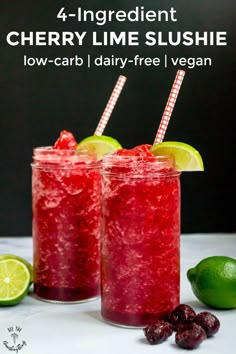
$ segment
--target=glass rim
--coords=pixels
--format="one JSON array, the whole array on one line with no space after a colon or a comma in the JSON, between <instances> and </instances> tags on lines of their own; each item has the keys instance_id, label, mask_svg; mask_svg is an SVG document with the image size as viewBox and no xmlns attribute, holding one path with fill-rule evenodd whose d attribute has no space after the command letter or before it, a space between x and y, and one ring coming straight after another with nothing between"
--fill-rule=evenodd
<instances>
[{"instance_id":1,"label":"glass rim","mask_svg":"<svg viewBox=\"0 0 236 354\"><path fill-rule=\"evenodd\" d=\"M52 146L41 146L33 149L33 161L31 165L32 167L36 167L38 168L43 167L63 168L63 165L66 169L69 165L70 168L76 168L80 164L86 164L87 166L92 165L100 163L98 157L93 151L85 149L81 150L71 149L53 149Z\"/></svg>"},{"instance_id":2,"label":"glass rim","mask_svg":"<svg viewBox=\"0 0 236 354\"><path fill-rule=\"evenodd\" d=\"M109 154L106 155L105 154L102 160L104 162L110 162L132 162L151 163L166 163L173 163L173 165L175 161L172 155L168 155L148 156L149 157L143 156L133 156Z\"/></svg>"},{"instance_id":3,"label":"glass rim","mask_svg":"<svg viewBox=\"0 0 236 354\"><path fill-rule=\"evenodd\" d=\"M144 156L137 156L115 155L106 155L102 161L102 174L107 175L131 175L137 178L142 178L148 175L155 177L166 176L166 175L173 176L177 176L182 173L176 169L175 161L172 155L162 155L146 157Z\"/></svg>"},{"instance_id":4,"label":"glass rim","mask_svg":"<svg viewBox=\"0 0 236 354\"><path fill-rule=\"evenodd\" d=\"M41 146L37 147L34 147L33 149L33 153L38 152L38 153L42 152L54 154L60 152L63 154L70 154L72 153L76 155L80 155L81 152L87 152L89 156L90 155L96 155L93 151L86 149L57 149L52 147L54 146Z\"/></svg>"},{"instance_id":5,"label":"glass rim","mask_svg":"<svg viewBox=\"0 0 236 354\"><path fill-rule=\"evenodd\" d=\"M48 160L55 158L68 158L72 157L83 158L87 157L94 158L94 160L98 160L97 154L93 151L86 149L54 149L53 146L39 146L41 147L37 147L33 148L33 159L40 159L44 157L49 159Z\"/></svg>"}]
</instances>

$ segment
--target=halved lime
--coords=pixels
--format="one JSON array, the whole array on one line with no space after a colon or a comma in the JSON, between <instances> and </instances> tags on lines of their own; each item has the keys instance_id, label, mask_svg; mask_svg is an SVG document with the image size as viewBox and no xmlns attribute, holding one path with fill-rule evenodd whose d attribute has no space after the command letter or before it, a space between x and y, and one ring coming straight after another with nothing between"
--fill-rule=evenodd
<instances>
[{"instance_id":1,"label":"halved lime","mask_svg":"<svg viewBox=\"0 0 236 354\"><path fill-rule=\"evenodd\" d=\"M122 148L121 144L115 139L111 137L103 135L99 136L90 136L84 139L77 145L76 149L79 150L88 150L97 154L98 158L100 159L106 154L112 153Z\"/></svg>"},{"instance_id":2,"label":"halved lime","mask_svg":"<svg viewBox=\"0 0 236 354\"><path fill-rule=\"evenodd\" d=\"M195 148L188 144L180 142L172 141L166 141L161 143L153 145L150 150L153 155L170 155L174 158L177 171L204 171L204 167L202 158L199 152Z\"/></svg>"},{"instance_id":3,"label":"halved lime","mask_svg":"<svg viewBox=\"0 0 236 354\"><path fill-rule=\"evenodd\" d=\"M30 274L27 266L23 263L16 259L6 259L0 261L0 306L9 306L18 304L26 295L28 291L30 284Z\"/></svg>"},{"instance_id":4,"label":"halved lime","mask_svg":"<svg viewBox=\"0 0 236 354\"><path fill-rule=\"evenodd\" d=\"M10 259L14 259L18 260L26 265L30 273L30 279L32 283L33 281L33 266L25 259L19 256L18 256L11 254L1 254L0 257L0 261L3 260Z\"/></svg>"}]
</instances>

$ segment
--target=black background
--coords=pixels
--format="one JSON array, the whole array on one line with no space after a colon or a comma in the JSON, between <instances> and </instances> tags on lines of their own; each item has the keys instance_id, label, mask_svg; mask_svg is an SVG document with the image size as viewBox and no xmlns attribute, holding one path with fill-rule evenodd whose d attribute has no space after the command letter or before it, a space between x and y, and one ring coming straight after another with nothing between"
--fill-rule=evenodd
<instances>
[{"instance_id":1,"label":"black background","mask_svg":"<svg viewBox=\"0 0 236 354\"><path fill-rule=\"evenodd\" d=\"M62 129L71 130L78 141L93 133L119 74L127 75L128 79L117 105L107 126L105 133L118 139L124 147L130 147L144 143L152 143L178 67L139 67L129 66L123 70L116 67L87 68L83 67L23 67L23 55L35 57L75 56L98 55L111 56L132 57L136 54L147 57L162 57L165 53L174 57L212 57L213 67L184 68L187 72L164 140L176 140L188 143L196 147L202 155L205 165L205 173L182 173L182 232L236 232L235 204L235 166L236 162L235 133L235 105L236 31L234 22L236 17L236 6L234 0L195 0L157 1L152 0L140 1L136 0L96 1L96 6L92 0L70 1L2 1L0 7L0 146L1 150L0 167L0 235L11 236L31 235L31 170L30 166L33 147L53 144ZM228 47L157 47L148 47L141 43L139 47L92 47L91 42L86 41L83 47L12 47L6 44L6 34L11 31L84 31L140 31L141 39L146 31L228 31ZM111 23L100 27L90 23L79 23L74 20L63 22L55 17L62 6L71 12L80 6L85 9L123 9L127 11L142 5L147 9L169 9L172 5L177 11L178 22L132 23Z\"/></svg>"}]
</instances>

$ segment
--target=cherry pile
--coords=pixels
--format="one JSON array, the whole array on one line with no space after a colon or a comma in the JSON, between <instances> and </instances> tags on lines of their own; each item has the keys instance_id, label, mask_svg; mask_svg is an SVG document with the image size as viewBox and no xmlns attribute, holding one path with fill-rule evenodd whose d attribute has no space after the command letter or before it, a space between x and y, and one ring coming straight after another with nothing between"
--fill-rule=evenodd
<instances>
[{"instance_id":1,"label":"cherry pile","mask_svg":"<svg viewBox=\"0 0 236 354\"><path fill-rule=\"evenodd\" d=\"M217 333L220 327L220 322L216 316L211 313L206 311L198 314L189 306L184 304L181 304L175 308L170 315L168 321L159 320L154 324L149 325L144 328L144 333L147 339L150 344L159 344L166 340L167 338L171 336L174 331L176 332L175 339L176 344L180 347L186 349L194 349L198 347L207 337L210 337Z\"/></svg>"}]
</instances>

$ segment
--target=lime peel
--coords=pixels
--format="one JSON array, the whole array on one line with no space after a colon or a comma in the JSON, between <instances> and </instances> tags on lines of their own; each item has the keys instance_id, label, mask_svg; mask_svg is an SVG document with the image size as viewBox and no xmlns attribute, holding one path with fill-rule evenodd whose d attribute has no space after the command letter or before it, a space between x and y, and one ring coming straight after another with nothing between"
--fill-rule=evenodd
<instances>
[{"instance_id":1,"label":"lime peel","mask_svg":"<svg viewBox=\"0 0 236 354\"><path fill-rule=\"evenodd\" d=\"M192 146L188 144L182 142L172 141L166 141L161 143L153 145L150 150L152 154L156 156L159 155L170 155L174 158L177 171L204 171L204 166L202 158L199 152Z\"/></svg>"},{"instance_id":2,"label":"lime peel","mask_svg":"<svg viewBox=\"0 0 236 354\"><path fill-rule=\"evenodd\" d=\"M200 301L208 306L221 309L225 309L236 308L236 259L230 257L224 256L213 256L202 259L195 267L188 269L187 273L187 277L191 285L194 294Z\"/></svg>"}]
</instances>

